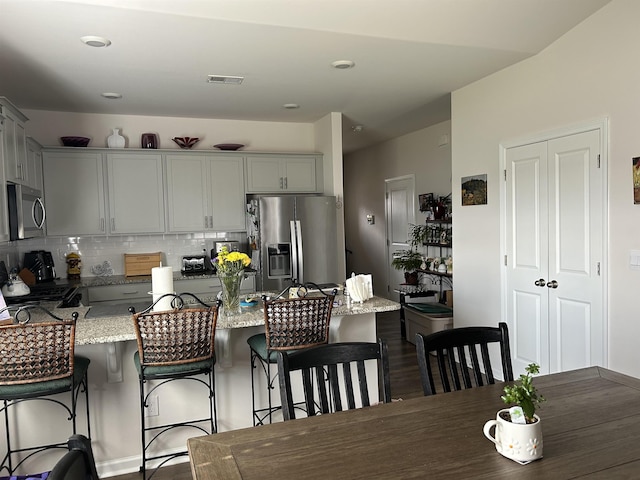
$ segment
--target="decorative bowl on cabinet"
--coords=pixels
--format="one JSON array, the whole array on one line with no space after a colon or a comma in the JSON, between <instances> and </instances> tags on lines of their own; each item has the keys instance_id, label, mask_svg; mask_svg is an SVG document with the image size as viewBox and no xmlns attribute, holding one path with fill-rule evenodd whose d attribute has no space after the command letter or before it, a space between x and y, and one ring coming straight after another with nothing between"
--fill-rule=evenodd
<instances>
[{"instance_id":1,"label":"decorative bowl on cabinet","mask_svg":"<svg viewBox=\"0 0 640 480\"><path fill-rule=\"evenodd\" d=\"M87 147L90 141L90 138L78 136L64 136L60 138L64 146L75 147Z\"/></svg>"},{"instance_id":2,"label":"decorative bowl on cabinet","mask_svg":"<svg viewBox=\"0 0 640 480\"><path fill-rule=\"evenodd\" d=\"M193 147L199 140L199 138L197 137L174 137L172 140L182 148L185 149L189 149Z\"/></svg>"},{"instance_id":3,"label":"decorative bowl on cabinet","mask_svg":"<svg viewBox=\"0 0 640 480\"><path fill-rule=\"evenodd\" d=\"M245 146L242 144L228 143L224 143L222 144L217 144L213 146L221 150L235 151Z\"/></svg>"}]
</instances>

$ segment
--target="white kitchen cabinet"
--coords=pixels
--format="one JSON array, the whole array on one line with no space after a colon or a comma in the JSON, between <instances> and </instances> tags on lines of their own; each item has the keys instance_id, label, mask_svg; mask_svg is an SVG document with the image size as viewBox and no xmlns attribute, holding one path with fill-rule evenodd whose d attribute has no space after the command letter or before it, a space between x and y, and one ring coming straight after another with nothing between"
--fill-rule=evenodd
<instances>
[{"instance_id":1,"label":"white kitchen cabinet","mask_svg":"<svg viewBox=\"0 0 640 480\"><path fill-rule=\"evenodd\" d=\"M43 162L47 233L51 235L98 235L107 233L104 184L103 161L101 153L83 150L70 152L64 151L45 151L43 155Z\"/></svg>"},{"instance_id":2,"label":"white kitchen cabinet","mask_svg":"<svg viewBox=\"0 0 640 480\"><path fill-rule=\"evenodd\" d=\"M0 241L4 242L9 240L9 235L7 197L7 188L0 188ZM0 114L0 167L3 165L4 161L4 125L2 122L2 117ZM0 185L5 186L5 168L0 168Z\"/></svg>"},{"instance_id":3,"label":"white kitchen cabinet","mask_svg":"<svg viewBox=\"0 0 640 480\"><path fill-rule=\"evenodd\" d=\"M104 304L111 304L115 305L128 303L129 304L147 302L151 305L152 301L152 297L148 294L152 289L152 282L137 282L118 285L93 286L87 288L87 302L89 305Z\"/></svg>"},{"instance_id":4,"label":"white kitchen cabinet","mask_svg":"<svg viewBox=\"0 0 640 480\"><path fill-rule=\"evenodd\" d=\"M168 213L169 224L167 229L171 232L215 231L241 231L245 229L244 173L242 158L237 156L223 156L192 153L190 154L170 154L166 156Z\"/></svg>"},{"instance_id":5,"label":"white kitchen cabinet","mask_svg":"<svg viewBox=\"0 0 640 480\"><path fill-rule=\"evenodd\" d=\"M246 193L294 193L317 192L323 190L318 181L321 177L319 173L321 166L321 159L316 155L248 155L246 159Z\"/></svg>"},{"instance_id":6,"label":"white kitchen cabinet","mask_svg":"<svg viewBox=\"0 0 640 480\"><path fill-rule=\"evenodd\" d=\"M165 229L164 189L162 165L162 158L160 154L127 153L106 154L108 181L109 215L108 230L110 234L163 233Z\"/></svg>"},{"instance_id":7,"label":"white kitchen cabinet","mask_svg":"<svg viewBox=\"0 0 640 480\"><path fill-rule=\"evenodd\" d=\"M5 171L6 181L28 185L28 180L26 134L25 123L28 119L25 115L20 112L6 97L0 97L0 117L2 117L4 128L4 143L3 141Z\"/></svg>"},{"instance_id":8,"label":"white kitchen cabinet","mask_svg":"<svg viewBox=\"0 0 640 480\"><path fill-rule=\"evenodd\" d=\"M26 164L27 180L27 185L35 190L42 191L43 187L43 176L42 153L42 146L35 140L31 137L27 137L26 145L27 147L27 160Z\"/></svg>"}]
</instances>

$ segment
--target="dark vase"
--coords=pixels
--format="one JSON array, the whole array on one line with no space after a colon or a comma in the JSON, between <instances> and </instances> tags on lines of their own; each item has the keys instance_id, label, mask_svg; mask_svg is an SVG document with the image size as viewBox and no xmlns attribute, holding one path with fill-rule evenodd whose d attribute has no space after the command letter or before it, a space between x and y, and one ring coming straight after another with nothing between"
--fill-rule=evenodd
<instances>
[{"instance_id":1,"label":"dark vase","mask_svg":"<svg viewBox=\"0 0 640 480\"><path fill-rule=\"evenodd\" d=\"M418 285L418 273L416 272L405 272L404 274L405 280L405 284L410 285Z\"/></svg>"},{"instance_id":2,"label":"dark vase","mask_svg":"<svg viewBox=\"0 0 640 480\"><path fill-rule=\"evenodd\" d=\"M443 219L445 215L446 211L446 209L443 203L442 202L438 202L435 207L434 210L434 218L438 220Z\"/></svg>"},{"instance_id":3,"label":"dark vase","mask_svg":"<svg viewBox=\"0 0 640 480\"><path fill-rule=\"evenodd\" d=\"M144 133L141 137L141 148L157 149L158 147L158 139L156 134L152 133Z\"/></svg>"}]
</instances>

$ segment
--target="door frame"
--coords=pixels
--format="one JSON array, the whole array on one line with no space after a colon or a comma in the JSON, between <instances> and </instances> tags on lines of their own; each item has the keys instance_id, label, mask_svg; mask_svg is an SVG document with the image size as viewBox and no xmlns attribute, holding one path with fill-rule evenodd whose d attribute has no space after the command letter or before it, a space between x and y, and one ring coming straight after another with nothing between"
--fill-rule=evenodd
<instances>
[{"instance_id":1,"label":"door frame","mask_svg":"<svg viewBox=\"0 0 640 480\"><path fill-rule=\"evenodd\" d=\"M386 272L387 298L393 299L393 287L391 284L391 276L390 272L393 267L391 266L392 256L390 253L391 245L389 235L389 228L390 214L388 206L388 200L389 186L396 182L410 181L412 193L408 198L408 208L410 213L408 219L408 224L415 224L416 214L415 174L409 174L407 175L390 178L384 180L385 184L385 195L384 199L385 205L385 249L386 265L385 274Z\"/></svg>"},{"instance_id":2,"label":"door frame","mask_svg":"<svg viewBox=\"0 0 640 480\"><path fill-rule=\"evenodd\" d=\"M609 281L609 260L608 253L609 249L608 198L608 169L609 147L609 117L596 119L547 131L515 138L504 141L499 143L500 173L501 180L500 185L500 249L502 262L500 277L501 303L500 309L501 321L507 323L507 269L505 264L507 248L507 220L506 216L507 206L507 184L505 180L506 168L506 154L508 149L535 143L547 141L592 130L598 130L600 134L601 155L600 166L602 173L602 200L604 207L602 211L602 248L603 252L601 265L602 285L602 293L603 345L604 367L608 367L609 351L609 340L608 336L609 326L608 317Z\"/></svg>"}]
</instances>

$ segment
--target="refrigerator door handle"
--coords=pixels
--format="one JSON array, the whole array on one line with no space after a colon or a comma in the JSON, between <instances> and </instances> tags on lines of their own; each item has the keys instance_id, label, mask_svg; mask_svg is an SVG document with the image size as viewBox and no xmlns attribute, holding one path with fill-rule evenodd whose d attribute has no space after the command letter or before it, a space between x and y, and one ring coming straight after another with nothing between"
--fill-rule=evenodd
<instances>
[{"instance_id":1,"label":"refrigerator door handle","mask_svg":"<svg viewBox=\"0 0 640 480\"><path fill-rule=\"evenodd\" d=\"M304 271L303 248L302 238L302 234L300 220L295 220L296 228L296 236L297 254L297 258L296 262L298 265L297 271L298 275L298 282L302 284L305 282Z\"/></svg>"},{"instance_id":2,"label":"refrigerator door handle","mask_svg":"<svg viewBox=\"0 0 640 480\"><path fill-rule=\"evenodd\" d=\"M291 220L290 223L291 254L291 277L292 281L299 281L298 260L299 256L298 256L297 229L297 221Z\"/></svg>"}]
</instances>

